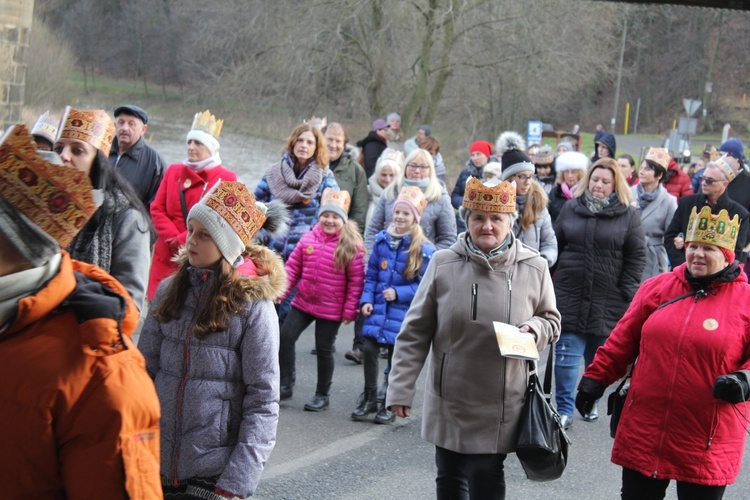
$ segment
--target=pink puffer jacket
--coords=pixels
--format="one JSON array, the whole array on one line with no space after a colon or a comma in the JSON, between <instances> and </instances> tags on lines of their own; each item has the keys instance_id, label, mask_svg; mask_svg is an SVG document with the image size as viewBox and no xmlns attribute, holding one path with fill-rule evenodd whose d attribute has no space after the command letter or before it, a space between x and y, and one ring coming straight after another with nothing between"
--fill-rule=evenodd
<instances>
[{"instance_id":1,"label":"pink puffer jacket","mask_svg":"<svg viewBox=\"0 0 750 500\"><path fill-rule=\"evenodd\" d=\"M297 285L297 293L291 304L296 308L318 318L335 321L353 321L357 319L359 302L364 282L364 273L363 250L361 249L345 270L336 269L334 265L334 255L338 242L339 234L329 235L317 224L301 238L286 263L289 285L286 295Z\"/></svg>"}]
</instances>

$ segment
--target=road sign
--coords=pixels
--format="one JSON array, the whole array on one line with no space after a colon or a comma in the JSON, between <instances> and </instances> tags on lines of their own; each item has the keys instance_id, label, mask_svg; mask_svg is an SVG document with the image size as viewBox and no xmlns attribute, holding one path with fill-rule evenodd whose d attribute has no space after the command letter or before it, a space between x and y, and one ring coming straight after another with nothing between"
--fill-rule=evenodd
<instances>
[{"instance_id":1,"label":"road sign","mask_svg":"<svg viewBox=\"0 0 750 500\"><path fill-rule=\"evenodd\" d=\"M542 139L542 135L543 123L540 121L528 121L527 128L527 144L541 144Z\"/></svg>"},{"instance_id":2,"label":"road sign","mask_svg":"<svg viewBox=\"0 0 750 500\"><path fill-rule=\"evenodd\" d=\"M692 116L698 109L701 106L702 102L698 100L690 99L683 99L683 105L688 117L692 117Z\"/></svg>"},{"instance_id":3,"label":"road sign","mask_svg":"<svg viewBox=\"0 0 750 500\"><path fill-rule=\"evenodd\" d=\"M683 135L696 135L697 131L697 119L695 118L680 117L678 124L678 132Z\"/></svg>"}]
</instances>

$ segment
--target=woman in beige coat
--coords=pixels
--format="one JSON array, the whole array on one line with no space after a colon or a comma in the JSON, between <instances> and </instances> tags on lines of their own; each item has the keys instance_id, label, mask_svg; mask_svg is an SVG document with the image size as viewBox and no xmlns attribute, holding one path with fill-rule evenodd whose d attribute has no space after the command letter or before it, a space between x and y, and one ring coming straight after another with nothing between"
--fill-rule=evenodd
<instances>
[{"instance_id":1,"label":"woman in beige coat","mask_svg":"<svg viewBox=\"0 0 750 500\"><path fill-rule=\"evenodd\" d=\"M417 379L426 359L430 359L425 386L422 437L436 446L437 498L505 498L503 462L507 454L515 451L519 421L529 374L525 361L501 357L492 321L508 322L534 337L539 350L545 349L559 337L560 318L546 261L536 252L517 242L511 231L515 217L515 188L508 182L489 181L486 185L471 177L468 182L460 213L468 228L450 248L434 254L396 340L386 404L399 417L409 417Z\"/></svg>"}]
</instances>

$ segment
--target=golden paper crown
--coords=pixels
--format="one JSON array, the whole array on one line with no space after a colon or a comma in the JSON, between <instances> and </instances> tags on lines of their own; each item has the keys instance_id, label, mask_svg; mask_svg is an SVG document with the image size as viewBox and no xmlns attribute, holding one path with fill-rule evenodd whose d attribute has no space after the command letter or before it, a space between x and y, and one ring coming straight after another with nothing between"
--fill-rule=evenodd
<instances>
[{"instance_id":1,"label":"golden paper crown","mask_svg":"<svg viewBox=\"0 0 750 500\"><path fill-rule=\"evenodd\" d=\"M342 210L344 214L348 214L351 201L350 195L347 191L341 190L335 190L331 188L326 188L321 195L320 207L321 205L321 213L323 207L327 205L331 205Z\"/></svg>"},{"instance_id":2,"label":"golden paper crown","mask_svg":"<svg viewBox=\"0 0 750 500\"><path fill-rule=\"evenodd\" d=\"M36 123L32 128L31 133L32 136L39 136L47 140L51 143L54 144L57 135L59 120L54 119L47 110L44 114L40 115Z\"/></svg>"},{"instance_id":3,"label":"golden paper crown","mask_svg":"<svg viewBox=\"0 0 750 500\"><path fill-rule=\"evenodd\" d=\"M723 209L716 215L711 213L710 207L704 206L698 214L696 207L692 209L685 238L685 242L699 242L713 245L733 251L735 250L736 242L739 231L740 222L737 213L730 222L728 211Z\"/></svg>"},{"instance_id":4,"label":"golden paper crown","mask_svg":"<svg viewBox=\"0 0 750 500\"><path fill-rule=\"evenodd\" d=\"M713 146L712 145L709 151L709 159L710 161L714 161L720 157L721 153Z\"/></svg>"},{"instance_id":5,"label":"golden paper crown","mask_svg":"<svg viewBox=\"0 0 750 500\"><path fill-rule=\"evenodd\" d=\"M658 148L650 147L644 159L652 161L661 166L666 170L667 169L671 160L671 157L668 151L664 148Z\"/></svg>"},{"instance_id":6,"label":"golden paper crown","mask_svg":"<svg viewBox=\"0 0 750 500\"><path fill-rule=\"evenodd\" d=\"M202 112L196 113L194 119L191 129L205 132L218 140L223 124L224 120L217 120L215 116L211 114L209 110Z\"/></svg>"},{"instance_id":7,"label":"golden paper crown","mask_svg":"<svg viewBox=\"0 0 750 500\"><path fill-rule=\"evenodd\" d=\"M266 220L265 213L257 207L255 198L243 183L234 181L220 181L212 192L202 202L221 216L231 227L245 245L249 244L253 237L262 227Z\"/></svg>"},{"instance_id":8,"label":"golden paper crown","mask_svg":"<svg viewBox=\"0 0 750 500\"><path fill-rule=\"evenodd\" d=\"M493 186L488 186L484 184L476 178L470 177L466 184L462 206L470 210L478 210L490 213L514 213L516 210L516 187L511 183L506 181Z\"/></svg>"},{"instance_id":9,"label":"golden paper crown","mask_svg":"<svg viewBox=\"0 0 750 500\"><path fill-rule=\"evenodd\" d=\"M549 145L545 145L543 146L539 146L535 148L534 152L530 155L533 163L537 165L548 165L554 162L554 155Z\"/></svg>"},{"instance_id":10,"label":"golden paper crown","mask_svg":"<svg viewBox=\"0 0 750 500\"><path fill-rule=\"evenodd\" d=\"M67 105L63 116L57 138L65 138L81 140L90 144L104 153L108 157L115 132L115 127L113 121L104 110L77 110Z\"/></svg>"},{"instance_id":11,"label":"golden paper crown","mask_svg":"<svg viewBox=\"0 0 750 500\"><path fill-rule=\"evenodd\" d=\"M20 124L11 127L3 138L0 147L0 196L41 229L54 239L65 249L98 208L94 202L91 182L88 175L76 169L51 164L43 160L37 151L32 137L25 126Z\"/></svg>"},{"instance_id":12,"label":"golden paper crown","mask_svg":"<svg viewBox=\"0 0 750 500\"><path fill-rule=\"evenodd\" d=\"M420 216L422 215L428 203L428 202L424 194L418 186L406 186L401 189L395 203L400 201L408 203L415 208Z\"/></svg>"},{"instance_id":13,"label":"golden paper crown","mask_svg":"<svg viewBox=\"0 0 750 500\"><path fill-rule=\"evenodd\" d=\"M725 155L718 158L709 163L714 165L722 171L728 181L732 181L736 177L737 173L732 167L729 163L735 161L734 158Z\"/></svg>"}]
</instances>

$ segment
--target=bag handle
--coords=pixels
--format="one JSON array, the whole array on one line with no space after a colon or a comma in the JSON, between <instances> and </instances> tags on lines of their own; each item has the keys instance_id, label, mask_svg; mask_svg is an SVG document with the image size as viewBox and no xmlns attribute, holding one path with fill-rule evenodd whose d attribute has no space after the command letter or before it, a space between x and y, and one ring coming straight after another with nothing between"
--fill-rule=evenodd
<instances>
[{"instance_id":1,"label":"bag handle","mask_svg":"<svg viewBox=\"0 0 750 500\"><path fill-rule=\"evenodd\" d=\"M551 386L554 361L554 343L550 343L550 347L544 379L542 386L544 397L549 404L551 400ZM532 373L537 369L534 361L528 360L527 362L529 370L529 380L533 377Z\"/></svg>"}]
</instances>

